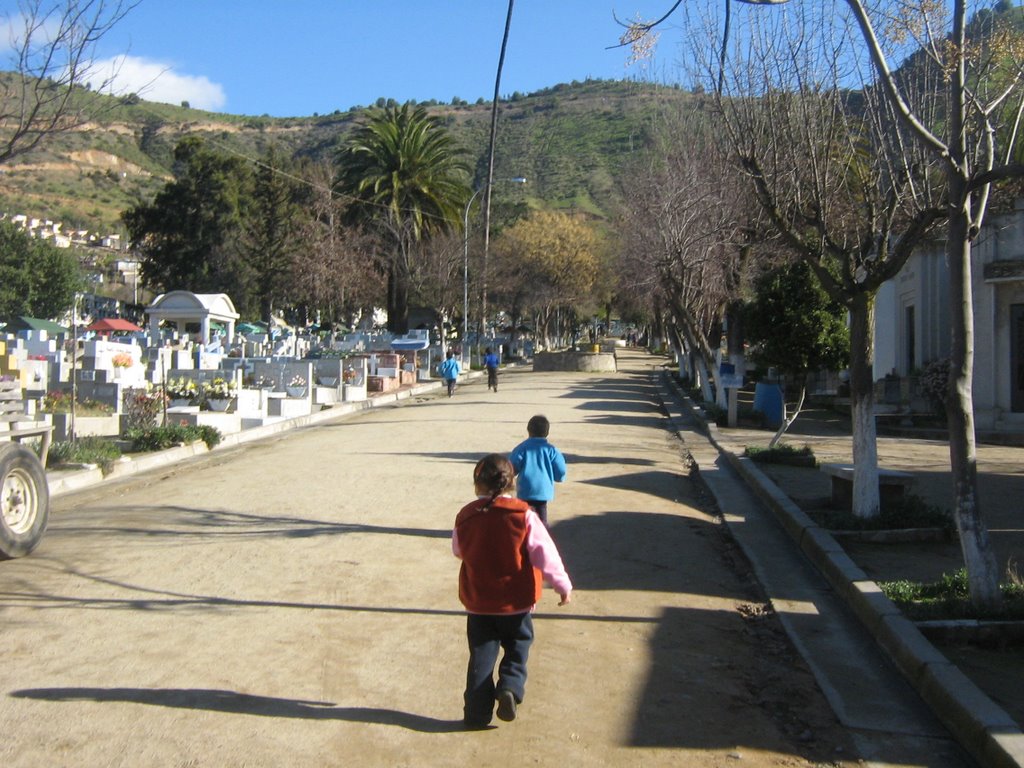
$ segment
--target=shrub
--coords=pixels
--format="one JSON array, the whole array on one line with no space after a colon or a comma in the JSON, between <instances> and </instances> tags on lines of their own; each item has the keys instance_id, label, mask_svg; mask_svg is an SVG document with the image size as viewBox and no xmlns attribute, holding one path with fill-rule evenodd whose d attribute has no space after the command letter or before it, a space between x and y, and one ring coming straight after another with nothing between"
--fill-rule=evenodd
<instances>
[{"instance_id":1,"label":"shrub","mask_svg":"<svg viewBox=\"0 0 1024 768\"><path fill-rule=\"evenodd\" d=\"M99 466L104 475L109 474L114 464L122 455L119 447L109 439L97 436L86 436L73 441L57 441L51 445L48 456L47 465L51 467L62 464L95 464Z\"/></svg>"},{"instance_id":2,"label":"shrub","mask_svg":"<svg viewBox=\"0 0 1024 768\"><path fill-rule=\"evenodd\" d=\"M132 442L132 451L147 452L163 450L182 444L188 443L201 439L211 449L221 442L222 438L221 432L212 426L204 425L192 426L194 425L182 424L128 430L124 436Z\"/></svg>"},{"instance_id":3,"label":"shrub","mask_svg":"<svg viewBox=\"0 0 1024 768\"><path fill-rule=\"evenodd\" d=\"M123 408L126 438L130 432L146 430L155 426L162 412L166 396L161 392L154 392L148 389L138 388L129 388L123 392Z\"/></svg>"},{"instance_id":4,"label":"shrub","mask_svg":"<svg viewBox=\"0 0 1024 768\"><path fill-rule=\"evenodd\" d=\"M772 448L753 446L746 446L744 455L756 462L808 467L815 467L817 464L813 449L808 445L798 448L789 444L781 443Z\"/></svg>"},{"instance_id":5,"label":"shrub","mask_svg":"<svg viewBox=\"0 0 1024 768\"><path fill-rule=\"evenodd\" d=\"M870 518L858 517L847 511L829 510L811 510L807 513L817 522L830 530L897 530L915 528L940 528L952 534L956 527L950 511L926 503L923 498L914 494L907 494L900 499L892 500L885 505L877 516Z\"/></svg>"},{"instance_id":6,"label":"shrub","mask_svg":"<svg viewBox=\"0 0 1024 768\"><path fill-rule=\"evenodd\" d=\"M1024 618L1024 587L1012 581L1000 585L1004 600L1004 610L998 617L981 614L970 603L968 580L966 569L960 569L952 573L943 574L938 581L930 583L915 582L907 580L878 583L881 590L910 618L917 621L939 619Z\"/></svg>"}]
</instances>

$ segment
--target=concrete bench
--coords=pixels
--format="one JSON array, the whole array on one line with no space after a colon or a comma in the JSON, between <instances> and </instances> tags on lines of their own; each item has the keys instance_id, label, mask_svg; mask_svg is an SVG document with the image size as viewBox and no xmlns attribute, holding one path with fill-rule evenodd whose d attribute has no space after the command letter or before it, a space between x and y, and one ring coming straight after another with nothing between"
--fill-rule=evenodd
<instances>
[{"instance_id":1,"label":"concrete bench","mask_svg":"<svg viewBox=\"0 0 1024 768\"><path fill-rule=\"evenodd\" d=\"M834 506L841 509L852 509L854 469L853 464L822 464L818 469L831 477L831 499ZM879 468L878 471L880 504L884 507L889 503L901 499L913 484L914 476L908 472Z\"/></svg>"},{"instance_id":2,"label":"concrete bench","mask_svg":"<svg viewBox=\"0 0 1024 768\"><path fill-rule=\"evenodd\" d=\"M45 468L50 445L53 427L48 423L37 421L27 413L19 381L0 381L0 441L12 440L21 441L26 438L41 437L39 453L40 460Z\"/></svg>"}]
</instances>

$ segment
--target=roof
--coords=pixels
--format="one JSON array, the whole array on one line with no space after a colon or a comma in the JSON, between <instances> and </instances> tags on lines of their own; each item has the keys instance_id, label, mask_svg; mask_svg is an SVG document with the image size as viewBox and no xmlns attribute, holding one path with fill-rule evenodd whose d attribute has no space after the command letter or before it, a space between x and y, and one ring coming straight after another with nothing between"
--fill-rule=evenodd
<instances>
[{"instance_id":1,"label":"roof","mask_svg":"<svg viewBox=\"0 0 1024 768\"><path fill-rule=\"evenodd\" d=\"M19 316L11 321L5 329L10 332L25 331L25 330L36 331L45 331L52 334L64 334L68 333L68 329L50 320L25 316Z\"/></svg>"},{"instance_id":2,"label":"roof","mask_svg":"<svg viewBox=\"0 0 1024 768\"><path fill-rule=\"evenodd\" d=\"M140 327L128 320L121 318L105 318L95 321L83 330L90 331L105 332L122 331L137 332L142 330Z\"/></svg>"},{"instance_id":3,"label":"roof","mask_svg":"<svg viewBox=\"0 0 1024 768\"><path fill-rule=\"evenodd\" d=\"M159 295L146 310L150 317L168 318L183 317L196 318L207 316L216 320L237 320L239 317L230 298L225 294L197 294L187 291L178 290Z\"/></svg>"}]
</instances>

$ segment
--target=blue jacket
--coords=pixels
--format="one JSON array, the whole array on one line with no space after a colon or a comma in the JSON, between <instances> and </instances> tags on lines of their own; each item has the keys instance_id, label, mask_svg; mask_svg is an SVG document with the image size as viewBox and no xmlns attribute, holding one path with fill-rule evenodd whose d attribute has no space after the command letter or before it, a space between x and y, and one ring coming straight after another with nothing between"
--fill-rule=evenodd
<instances>
[{"instance_id":1,"label":"blue jacket","mask_svg":"<svg viewBox=\"0 0 1024 768\"><path fill-rule=\"evenodd\" d=\"M454 357L448 358L441 362L438 369L440 374L444 379L448 380L457 378L460 371L460 365L458 360Z\"/></svg>"},{"instance_id":2,"label":"blue jacket","mask_svg":"<svg viewBox=\"0 0 1024 768\"><path fill-rule=\"evenodd\" d=\"M566 463L564 457L558 449L548 442L547 438L531 437L514 448L509 457L517 474L517 494L520 499L542 501L549 501L554 498L554 483L563 481L566 475Z\"/></svg>"},{"instance_id":3,"label":"blue jacket","mask_svg":"<svg viewBox=\"0 0 1024 768\"><path fill-rule=\"evenodd\" d=\"M487 368L497 368L499 365L499 360L498 355L492 352L488 354L484 357L484 366Z\"/></svg>"}]
</instances>

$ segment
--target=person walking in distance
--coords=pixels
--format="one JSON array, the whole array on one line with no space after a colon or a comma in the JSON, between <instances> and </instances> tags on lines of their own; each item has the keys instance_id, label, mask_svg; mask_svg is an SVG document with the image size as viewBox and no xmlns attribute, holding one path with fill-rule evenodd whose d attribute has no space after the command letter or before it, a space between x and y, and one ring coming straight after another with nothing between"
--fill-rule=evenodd
<instances>
[{"instance_id":1,"label":"person walking in distance","mask_svg":"<svg viewBox=\"0 0 1024 768\"><path fill-rule=\"evenodd\" d=\"M485 351L484 364L487 372L488 384L488 389L497 392L497 380L499 363L499 359L498 355L494 353L490 347L487 347Z\"/></svg>"},{"instance_id":2,"label":"person walking in distance","mask_svg":"<svg viewBox=\"0 0 1024 768\"><path fill-rule=\"evenodd\" d=\"M456 387L457 379L461 369L459 362L453 355L453 351L449 349L446 354L446 358L439 366L438 371L442 378L446 382L448 398L452 397Z\"/></svg>"},{"instance_id":3,"label":"person walking in distance","mask_svg":"<svg viewBox=\"0 0 1024 768\"><path fill-rule=\"evenodd\" d=\"M561 452L548 441L550 421L544 415L536 415L529 420L527 427L528 438L513 449L510 455L510 459L517 474L518 497L526 501L536 512L544 524L548 526L547 503L554 498L554 483L564 481L566 474L566 462Z\"/></svg>"},{"instance_id":4,"label":"person walking in distance","mask_svg":"<svg viewBox=\"0 0 1024 768\"><path fill-rule=\"evenodd\" d=\"M470 652L464 696L464 725L471 730L488 727L497 701L497 717L504 721L513 721L524 698L528 656L534 637L532 614L546 580L560 597L559 606L570 603L572 586L558 551L545 526L525 502L513 497L515 474L510 461L501 454L489 454L476 464L472 475L477 498L462 508L456 518L452 538L452 552L462 560L459 576L459 597L467 612L467 635ZM494 670L500 648L503 652L495 685Z\"/></svg>"}]
</instances>

